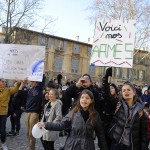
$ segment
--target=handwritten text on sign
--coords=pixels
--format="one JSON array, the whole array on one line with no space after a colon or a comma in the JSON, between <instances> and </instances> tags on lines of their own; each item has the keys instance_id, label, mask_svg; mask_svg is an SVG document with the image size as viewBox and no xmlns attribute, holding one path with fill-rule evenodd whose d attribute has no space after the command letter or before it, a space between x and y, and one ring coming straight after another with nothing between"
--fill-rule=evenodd
<instances>
[{"instance_id":1,"label":"handwritten text on sign","mask_svg":"<svg viewBox=\"0 0 150 150\"><path fill-rule=\"evenodd\" d=\"M22 80L28 77L28 80L33 81L42 81L44 65L44 63L43 61L45 57L45 47L43 46L25 45L6 44L0 44L0 50L1 48L0 55L0 78L10 79L14 79L17 78Z\"/></svg>"},{"instance_id":2,"label":"handwritten text on sign","mask_svg":"<svg viewBox=\"0 0 150 150\"><path fill-rule=\"evenodd\" d=\"M134 21L132 20L127 21L119 20L112 20L100 22L102 21L98 20L97 20L95 28L95 32L93 45L92 50L90 63L95 65L98 66L110 66L119 67L132 68L133 60L134 44L135 36Z\"/></svg>"}]
</instances>

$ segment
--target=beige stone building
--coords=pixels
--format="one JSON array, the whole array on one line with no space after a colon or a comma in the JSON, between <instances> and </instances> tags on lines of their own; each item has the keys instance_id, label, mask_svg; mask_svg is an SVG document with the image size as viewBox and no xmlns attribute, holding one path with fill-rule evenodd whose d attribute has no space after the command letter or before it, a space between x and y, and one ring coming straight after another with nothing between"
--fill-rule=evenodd
<instances>
[{"instance_id":1,"label":"beige stone building","mask_svg":"<svg viewBox=\"0 0 150 150\"><path fill-rule=\"evenodd\" d=\"M106 67L99 67L89 66L90 58L90 54L92 46L91 44L87 43L79 42L81 41L72 40L56 36L46 34L29 30L20 28L16 28L15 32L12 35L12 43L20 44L39 45L43 45L46 47L45 62L45 73L48 82L51 79L56 77L58 73L63 72L63 80L64 84L67 80L76 80L82 75L86 73L90 74L93 80L93 81L97 81L101 84L102 77L104 76L105 71ZM120 85L127 80L129 80L138 85L150 84L150 56L149 52L145 51L143 51L135 50L134 59L134 64L132 69L122 68L113 68L113 73L112 82L116 83L116 84Z\"/></svg>"}]
</instances>

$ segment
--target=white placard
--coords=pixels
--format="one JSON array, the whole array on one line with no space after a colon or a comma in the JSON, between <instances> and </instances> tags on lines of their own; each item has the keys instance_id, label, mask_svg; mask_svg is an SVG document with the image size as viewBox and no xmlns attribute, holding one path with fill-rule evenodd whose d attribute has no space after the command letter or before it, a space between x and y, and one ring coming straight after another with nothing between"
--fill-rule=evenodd
<instances>
[{"instance_id":1,"label":"white placard","mask_svg":"<svg viewBox=\"0 0 150 150\"><path fill-rule=\"evenodd\" d=\"M92 49L90 63L91 64L98 66L108 66L119 67L132 68L133 62L134 45L135 37L135 29L134 25L135 21L133 20L123 21L125 20L113 20L109 19L111 20L105 21L97 20L96 24L95 25L95 31Z\"/></svg>"},{"instance_id":2,"label":"white placard","mask_svg":"<svg viewBox=\"0 0 150 150\"><path fill-rule=\"evenodd\" d=\"M23 80L27 77L29 81L42 81L43 75L44 66L45 50L45 46L28 45L10 44L0 44L0 78L10 79L14 79L19 78L17 79Z\"/></svg>"}]
</instances>

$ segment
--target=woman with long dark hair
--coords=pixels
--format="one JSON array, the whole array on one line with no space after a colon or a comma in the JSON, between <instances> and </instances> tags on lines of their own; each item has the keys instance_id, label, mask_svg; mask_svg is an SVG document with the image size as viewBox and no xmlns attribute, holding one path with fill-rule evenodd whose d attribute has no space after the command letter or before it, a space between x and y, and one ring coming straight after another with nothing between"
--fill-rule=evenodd
<instances>
[{"instance_id":1,"label":"woman with long dark hair","mask_svg":"<svg viewBox=\"0 0 150 150\"><path fill-rule=\"evenodd\" d=\"M99 146L101 150L108 150L107 146L103 129L102 122L100 118L98 111L97 113L94 107L94 97L91 91L90 91L86 89L82 91L80 96L79 99L76 104L73 108L70 113L68 113L63 121L55 123L51 122L39 122L38 124L39 128L45 128L48 130L53 130L58 131L65 130L69 128L71 128L70 134L69 135L66 141L64 148L64 150L95 150L95 147L93 137L93 133L95 132L98 139L98 146Z\"/></svg>"},{"instance_id":2,"label":"woman with long dark hair","mask_svg":"<svg viewBox=\"0 0 150 150\"><path fill-rule=\"evenodd\" d=\"M115 113L113 117L112 123L111 123L109 132L108 133L109 136L112 141L111 148L111 150L148 150L148 138L147 133L148 135L147 126L148 125L146 116L143 110L143 104L140 100L136 98L136 90L134 86L131 83L127 82L122 86L121 93L122 91L122 99L118 102Z\"/></svg>"}]
</instances>

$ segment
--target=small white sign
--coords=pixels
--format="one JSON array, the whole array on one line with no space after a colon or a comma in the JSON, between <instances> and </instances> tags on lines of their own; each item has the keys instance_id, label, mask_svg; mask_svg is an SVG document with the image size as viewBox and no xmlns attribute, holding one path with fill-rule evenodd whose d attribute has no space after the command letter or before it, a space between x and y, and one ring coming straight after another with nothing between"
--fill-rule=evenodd
<instances>
[{"instance_id":1,"label":"small white sign","mask_svg":"<svg viewBox=\"0 0 150 150\"><path fill-rule=\"evenodd\" d=\"M92 50L91 55L90 64L92 64L96 66L108 66L119 67L132 68L133 62L134 45L135 37L135 30L134 25L135 21L133 20L123 21L125 20L113 20L109 19L111 20L105 21L97 20L96 24L95 25L95 32L94 37Z\"/></svg>"},{"instance_id":2,"label":"small white sign","mask_svg":"<svg viewBox=\"0 0 150 150\"><path fill-rule=\"evenodd\" d=\"M45 52L45 46L27 45L9 44L0 44L0 78L10 79L14 79L19 78L17 79L23 80L27 77L29 81L37 81L41 82L43 77L44 64Z\"/></svg>"}]
</instances>

